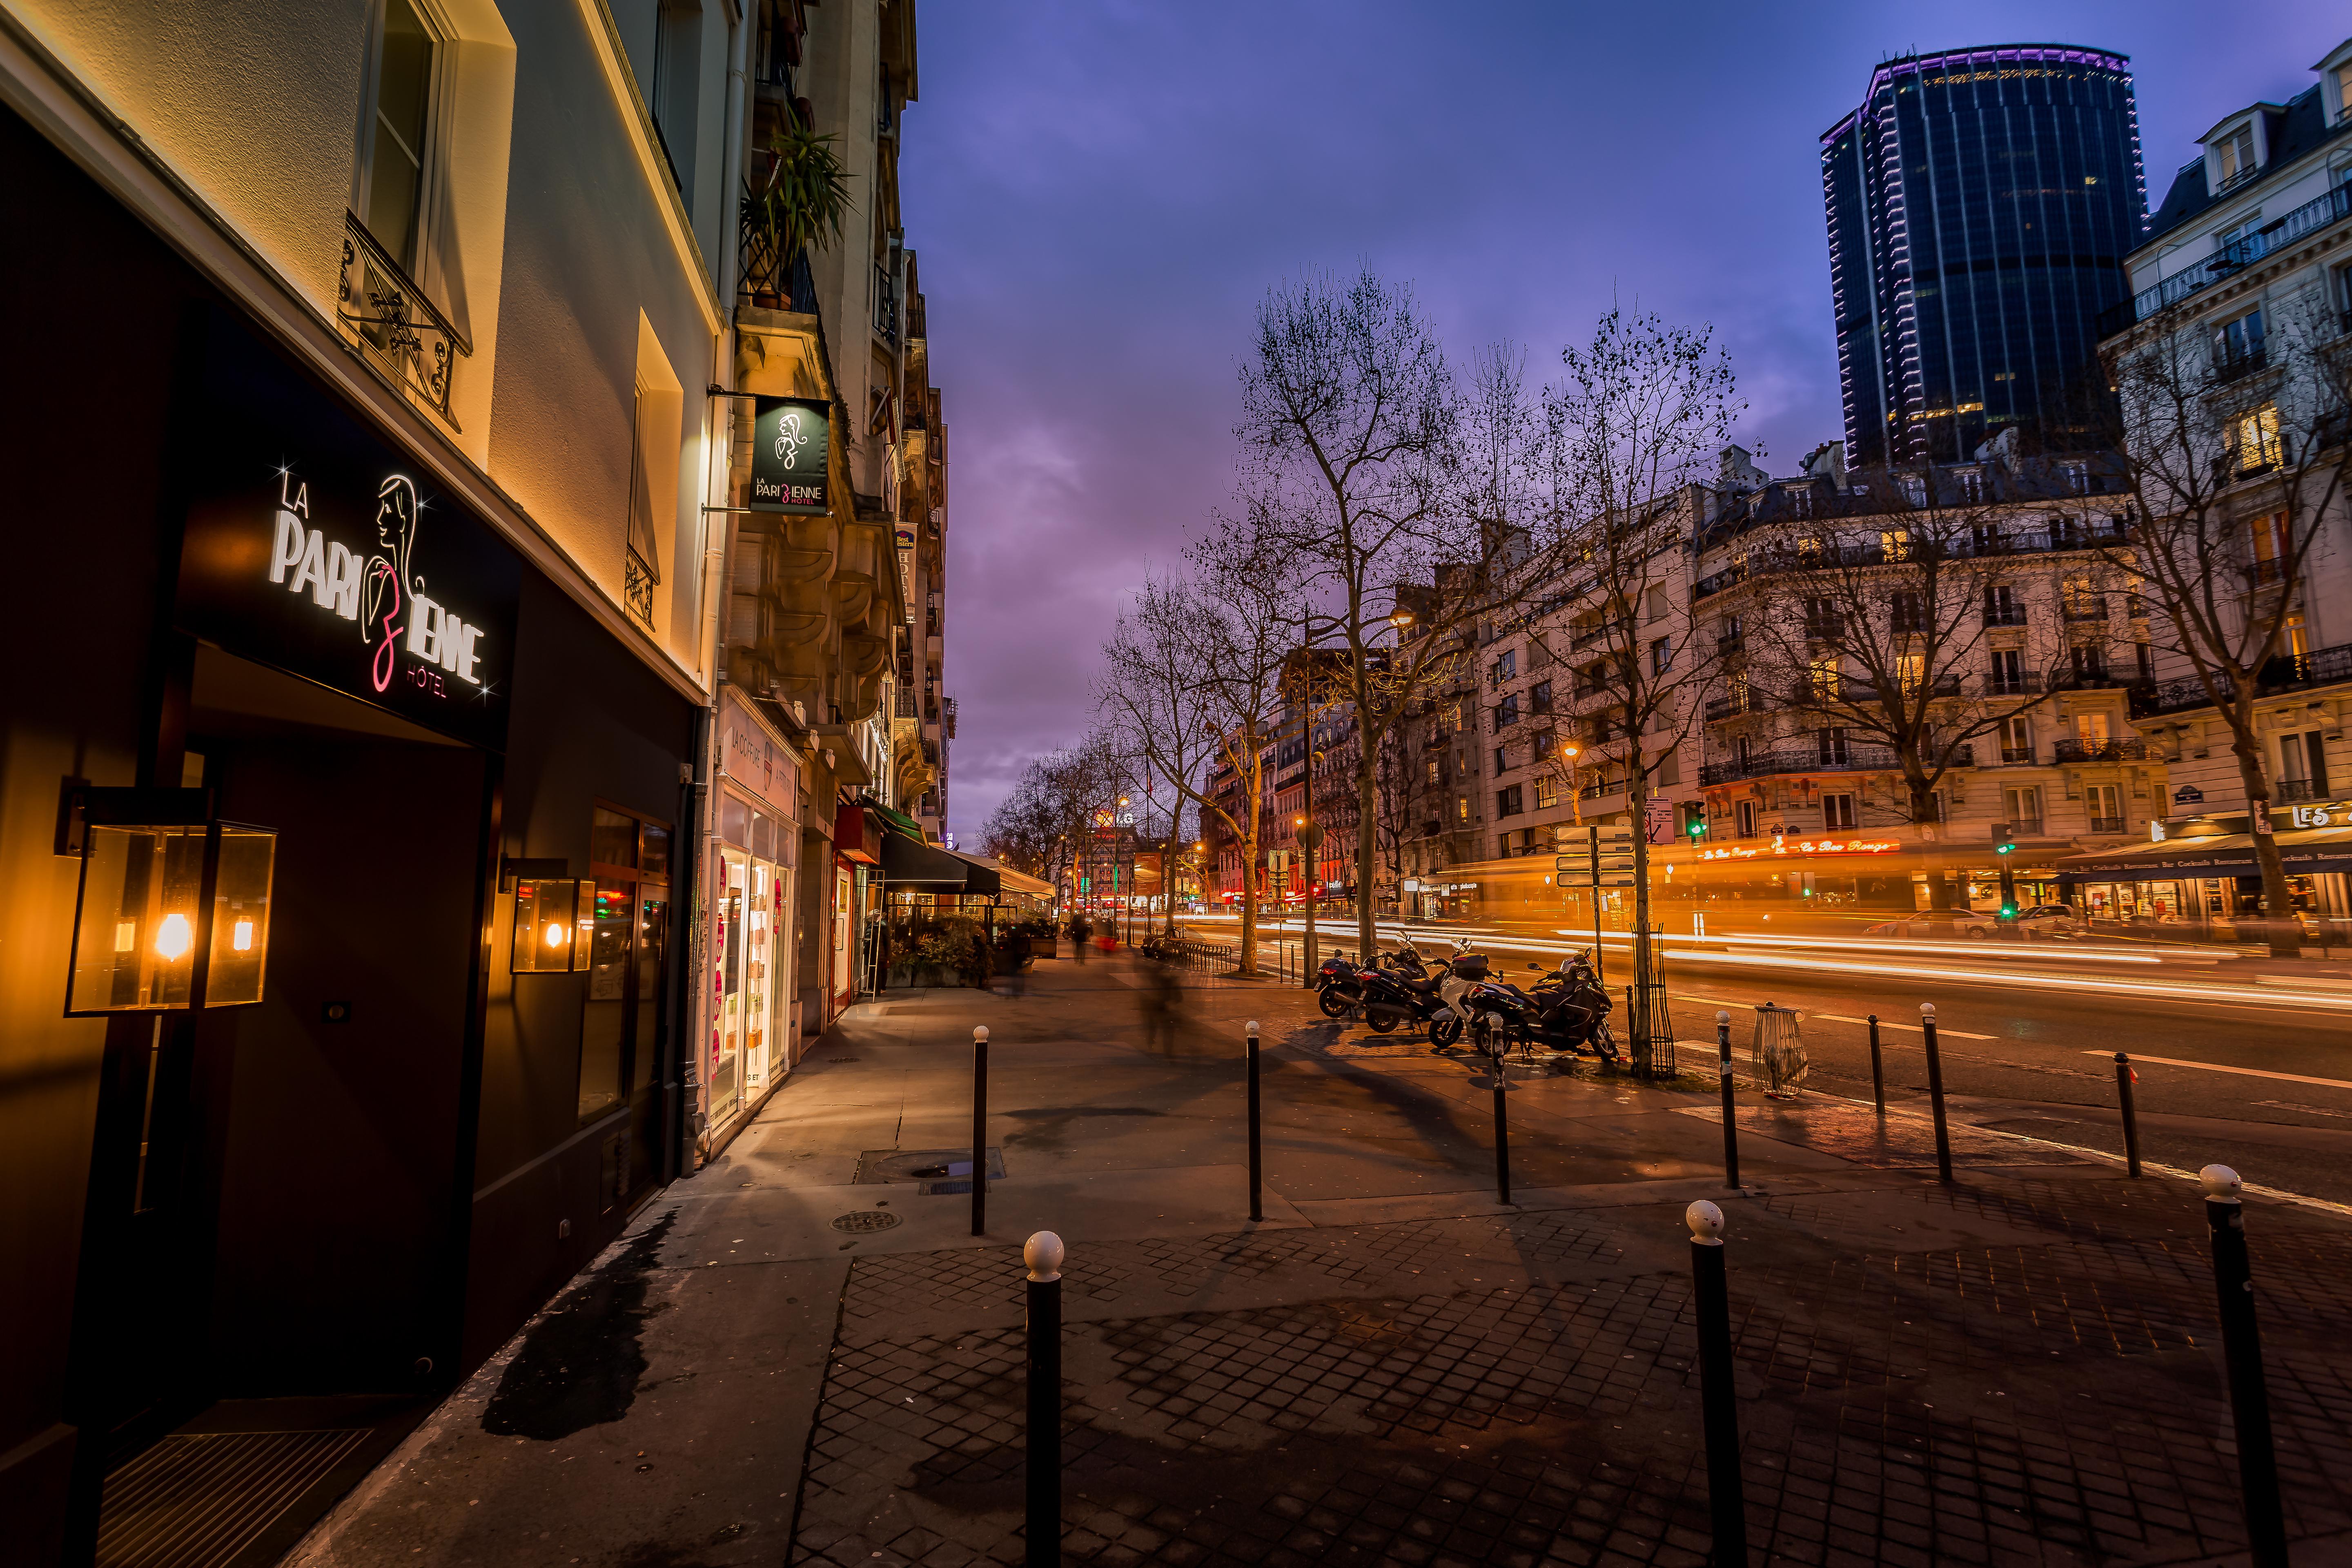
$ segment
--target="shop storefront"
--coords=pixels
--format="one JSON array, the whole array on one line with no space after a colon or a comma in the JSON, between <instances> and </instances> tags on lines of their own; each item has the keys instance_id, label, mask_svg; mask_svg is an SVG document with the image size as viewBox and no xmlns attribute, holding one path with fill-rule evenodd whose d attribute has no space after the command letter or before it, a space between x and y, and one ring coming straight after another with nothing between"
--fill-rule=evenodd
<instances>
[{"instance_id":1,"label":"shop storefront","mask_svg":"<svg viewBox=\"0 0 2352 1568\"><path fill-rule=\"evenodd\" d=\"M711 1146L723 1143L732 1125L761 1101L794 1063L799 1035L793 995L794 914L792 892L801 838L797 816L801 767L793 750L731 689L722 692L719 721L720 773L714 808L716 846L709 867L708 1018L703 1079Z\"/></svg>"},{"instance_id":2,"label":"shop storefront","mask_svg":"<svg viewBox=\"0 0 2352 1568\"><path fill-rule=\"evenodd\" d=\"M2074 857L2059 864L2066 896L2095 921L2182 926L2182 936L2223 941L2236 940L2235 924L2263 917L2263 890L2249 816L2240 815L2178 818L2152 826L2161 837L2135 848ZM2352 804L2330 803L2275 809L2270 816L2285 877L2291 910L2310 923L2341 929L2352 914L2347 903L2347 875L2352 872Z\"/></svg>"},{"instance_id":3,"label":"shop storefront","mask_svg":"<svg viewBox=\"0 0 2352 1568\"><path fill-rule=\"evenodd\" d=\"M698 709L691 689L623 641L621 616L518 547L528 531L415 421L358 401L265 331L47 147L12 128L16 210L76 244L27 251L20 281L78 335L78 353L40 351L54 380L14 424L16 595L0 638L14 673L0 731L9 759L0 841L11 925L0 949L0 1027L23 1071L0 1119L25 1210L6 1297L18 1354L10 1419L36 1423L40 1447L0 1468L0 1515L45 1540L93 1534L110 1469L176 1432L250 1429L267 1398L268 1430L336 1430L372 1459L604 1247L679 1160L682 990L671 963L670 889L696 874L674 828L687 817ZM127 364L147 401L139 417L91 418L121 400Z\"/></svg>"}]
</instances>

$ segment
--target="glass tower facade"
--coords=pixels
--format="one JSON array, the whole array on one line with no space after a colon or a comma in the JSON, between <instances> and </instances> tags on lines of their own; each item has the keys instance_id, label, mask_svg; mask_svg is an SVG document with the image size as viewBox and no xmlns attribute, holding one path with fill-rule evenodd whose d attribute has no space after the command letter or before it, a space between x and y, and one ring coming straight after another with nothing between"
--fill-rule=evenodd
<instances>
[{"instance_id":1,"label":"glass tower facade","mask_svg":"<svg viewBox=\"0 0 2352 1568\"><path fill-rule=\"evenodd\" d=\"M2138 242L2146 205L2133 87L2126 56L2054 45L2012 44L1889 60L1875 70L1862 105L1822 136L1821 154L1848 454L1855 464L1963 461L2006 424L2046 422L2062 437L2067 393L2095 363L2096 316L2129 292L2123 258Z\"/></svg>"}]
</instances>

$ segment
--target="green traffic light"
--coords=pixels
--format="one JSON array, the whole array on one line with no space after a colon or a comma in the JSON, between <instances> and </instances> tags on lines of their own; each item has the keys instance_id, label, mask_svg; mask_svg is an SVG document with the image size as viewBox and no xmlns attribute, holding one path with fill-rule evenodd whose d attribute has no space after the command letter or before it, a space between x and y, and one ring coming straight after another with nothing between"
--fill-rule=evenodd
<instances>
[{"instance_id":1,"label":"green traffic light","mask_svg":"<svg viewBox=\"0 0 2352 1568\"><path fill-rule=\"evenodd\" d=\"M2002 844L1997 847L1997 853L2004 856L2010 854L2015 847L2014 844Z\"/></svg>"}]
</instances>

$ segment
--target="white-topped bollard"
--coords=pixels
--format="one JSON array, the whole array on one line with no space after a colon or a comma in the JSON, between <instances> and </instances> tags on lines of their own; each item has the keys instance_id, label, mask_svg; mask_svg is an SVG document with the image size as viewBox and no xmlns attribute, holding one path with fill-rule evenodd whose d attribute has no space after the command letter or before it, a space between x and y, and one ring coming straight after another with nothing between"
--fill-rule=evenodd
<instances>
[{"instance_id":1,"label":"white-topped bollard","mask_svg":"<svg viewBox=\"0 0 2352 1568\"><path fill-rule=\"evenodd\" d=\"M1261 1133L1260 1029L1259 1021L1252 1019L1247 1022L1245 1043L1246 1089L1246 1141L1250 1196L1249 1219L1254 1222L1263 1221Z\"/></svg>"},{"instance_id":2,"label":"white-topped bollard","mask_svg":"<svg viewBox=\"0 0 2352 1568\"><path fill-rule=\"evenodd\" d=\"M2228 1166L2210 1163L2200 1172L2209 1225L2251 1560L2256 1568L2284 1568L2288 1561L2279 1481L2244 1224L2243 1184L2237 1172Z\"/></svg>"},{"instance_id":3,"label":"white-topped bollard","mask_svg":"<svg viewBox=\"0 0 2352 1568\"><path fill-rule=\"evenodd\" d=\"M987 1163L985 1138L989 1029L984 1025L973 1028L973 1067L971 1234L975 1237L984 1236Z\"/></svg>"},{"instance_id":4,"label":"white-topped bollard","mask_svg":"<svg viewBox=\"0 0 2352 1568\"><path fill-rule=\"evenodd\" d=\"M1748 1563L1727 1287L1723 1211L1712 1202L1698 1199L1688 1205L1684 1215L1690 1234L1694 1290L1714 1549L1711 1561L1720 1564Z\"/></svg>"},{"instance_id":5,"label":"white-topped bollard","mask_svg":"<svg viewBox=\"0 0 2352 1568\"><path fill-rule=\"evenodd\" d=\"M1061 1388L1061 1270L1066 1256L1065 1245L1056 1233L1043 1231L1034 1234L1024 1245L1023 1257L1027 1268L1027 1386L1025 1562L1033 1568L1057 1568L1061 1561L1062 1420Z\"/></svg>"},{"instance_id":6,"label":"white-topped bollard","mask_svg":"<svg viewBox=\"0 0 2352 1568\"><path fill-rule=\"evenodd\" d=\"M1730 1042L1730 1013L1719 1008L1716 1016L1717 1034L1721 1109L1724 1141L1725 1184L1727 1188L1736 1190L1740 1186L1734 1097L1734 1080Z\"/></svg>"}]
</instances>

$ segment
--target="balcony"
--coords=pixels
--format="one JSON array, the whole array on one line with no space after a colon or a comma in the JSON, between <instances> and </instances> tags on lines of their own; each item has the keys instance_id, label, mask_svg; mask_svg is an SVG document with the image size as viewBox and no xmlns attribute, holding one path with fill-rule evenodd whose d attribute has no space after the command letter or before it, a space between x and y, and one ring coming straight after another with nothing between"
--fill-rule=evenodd
<instances>
[{"instance_id":1,"label":"balcony","mask_svg":"<svg viewBox=\"0 0 2352 1568\"><path fill-rule=\"evenodd\" d=\"M1717 637L1716 650L1717 658L1727 658L1745 651L1744 637L1736 634Z\"/></svg>"},{"instance_id":2,"label":"balcony","mask_svg":"<svg viewBox=\"0 0 2352 1568\"><path fill-rule=\"evenodd\" d=\"M2280 802L2292 803L2326 798L2328 786L2325 780L2294 779L2278 781L2273 784L2273 796Z\"/></svg>"},{"instance_id":3,"label":"balcony","mask_svg":"<svg viewBox=\"0 0 2352 1568\"><path fill-rule=\"evenodd\" d=\"M874 331L889 342L897 342L899 333L899 315L897 281L894 273L887 268L877 262L874 270Z\"/></svg>"},{"instance_id":4,"label":"balcony","mask_svg":"<svg viewBox=\"0 0 2352 1568\"><path fill-rule=\"evenodd\" d=\"M1997 671L1987 677L1985 690L1988 696L2021 696L2039 693L2042 689L2043 677L2039 671L2005 673Z\"/></svg>"},{"instance_id":5,"label":"balcony","mask_svg":"<svg viewBox=\"0 0 2352 1568\"><path fill-rule=\"evenodd\" d=\"M1705 706L1705 718L1711 722L1745 714L1754 710L1756 704L1752 696L1745 691L1710 699Z\"/></svg>"},{"instance_id":6,"label":"balcony","mask_svg":"<svg viewBox=\"0 0 2352 1568\"><path fill-rule=\"evenodd\" d=\"M2107 610L2104 598L2085 597L2065 602L2062 606L2062 617L2066 623L2104 622L2107 617Z\"/></svg>"},{"instance_id":7,"label":"balcony","mask_svg":"<svg viewBox=\"0 0 2352 1568\"><path fill-rule=\"evenodd\" d=\"M2120 835L2126 831L2126 819L2119 816L2095 816L2089 819L2089 832L2097 835Z\"/></svg>"},{"instance_id":8,"label":"balcony","mask_svg":"<svg viewBox=\"0 0 2352 1568\"><path fill-rule=\"evenodd\" d=\"M1826 757L1819 745L1752 752L1748 757L1702 764L1700 784L1709 785L1782 774L1871 771L1890 769L1896 765L1894 751L1883 746L1848 745L1832 750Z\"/></svg>"},{"instance_id":9,"label":"balcony","mask_svg":"<svg viewBox=\"0 0 2352 1568\"><path fill-rule=\"evenodd\" d=\"M382 247L355 216L347 212L338 289L337 317L365 344L374 359L390 366L396 379L454 429L449 396L456 357L470 357L470 343Z\"/></svg>"},{"instance_id":10,"label":"balcony","mask_svg":"<svg viewBox=\"0 0 2352 1568\"><path fill-rule=\"evenodd\" d=\"M2267 363L2266 347L2257 345L2237 353L2216 355L2212 367L2212 375L2216 384L2224 384L2237 381L2265 368Z\"/></svg>"},{"instance_id":11,"label":"balcony","mask_svg":"<svg viewBox=\"0 0 2352 1568\"><path fill-rule=\"evenodd\" d=\"M2147 742L2138 739L2095 742L2064 737L2053 743L2053 762L2060 763L2105 763L2145 760L2147 754Z\"/></svg>"},{"instance_id":12,"label":"balcony","mask_svg":"<svg viewBox=\"0 0 2352 1568\"><path fill-rule=\"evenodd\" d=\"M1984 613L1984 624L1989 627L2021 627L2027 625L2026 610L2022 605L2007 604L1988 606Z\"/></svg>"},{"instance_id":13,"label":"balcony","mask_svg":"<svg viewBox=\"0 0 2352 1568\"><path fill-rule=\"evenodd\" d=\"M2352 681L2352 643L2272 659L2263 668L2257 683L2258 697ZM2200 679L2195 677L2131 686L2131 712L2134 717L2189 710L2212 705L2213 700ZM2231 694L2225 682L2222 695Z\"/></svg>"},{"instance_id":14,"label":"balcony","mask_svg":"<svg viewBox=\"0 0 2352 1568\"><path fill-rule=\"evenodd\" d=\"M2011 834L2017 838L2042 837L2043 829L2042 819L2038 816L2013 818L2009 824Z\"/></svg>"},{"instance_id":15,"label":"balcony","mask_svg":"<svg viewBox=\"0 0 2352 1568\"><path fill-rule=\"evenodd\" d=\"M1999 752L2002 765L2034 765L2036 759L2035 748L2031 747L2017 747L2002 746Z\"/></svg>"},{"instance_id":16,"label":"balcony","mask_svg":"<svg viewBox=\"0 0 2352 1568\"><path fill-rule=\"evenodd\" d=\"M2096 331L2101 338L2113 336L2210 286L2225 280L2267 255L2352 214L2352 184L2339 184L2327 193L2263 226L2257 232L2219 247L2207 257L2104 312L2097 318Z\"/></svg>"}]
</instances>

